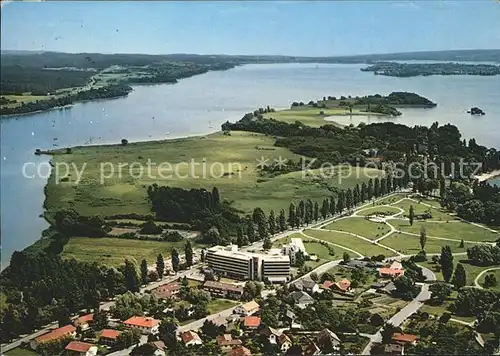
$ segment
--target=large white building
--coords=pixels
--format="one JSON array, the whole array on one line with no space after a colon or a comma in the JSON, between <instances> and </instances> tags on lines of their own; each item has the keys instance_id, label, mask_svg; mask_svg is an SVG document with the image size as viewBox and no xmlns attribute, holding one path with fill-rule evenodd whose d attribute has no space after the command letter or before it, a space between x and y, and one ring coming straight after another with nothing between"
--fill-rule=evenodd
<instances>
[{"instance_id":1,"label":"large white building","mask_svg":"<svg viewBox=\"0 0 500 356\"><path fill-rule=\"evenodd\" d=\"M308 254L303 243L302 239L298 238L291 238L290 243L286 244L282 246L282 253L289 256L292 264L296 263L295 262L295 259L296 253L300 251L303 253L304 257L308 256Z\"/></svg>"},{"instance_id":2,"label":"large white building","mask_svg":"<svg viewBox=\"0 0 500 356\"><path fill-rule=\"evenodd\" d=\"M206 261L216 274L220 275L240 279L259 280L263 281L268 280L272 282L282 282L287 281L290 277L290 257L286 255L282 255L279 249L269 251L269 253L259 253L239 251L237 245L231 245L227 246L215 246L208 249L206 255Z\"/></svg>"}]
</instances>

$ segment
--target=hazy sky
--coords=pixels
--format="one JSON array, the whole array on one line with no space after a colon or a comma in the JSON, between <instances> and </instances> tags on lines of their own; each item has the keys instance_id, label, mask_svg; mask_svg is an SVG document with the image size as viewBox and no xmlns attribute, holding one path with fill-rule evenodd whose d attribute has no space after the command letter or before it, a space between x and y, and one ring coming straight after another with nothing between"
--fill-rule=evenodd
<instances>
[{"instance_id":1,"label":"hazy sky","mask_svg":"<svg viewBox=\"0 0 500 356\"><path fill-rule=\"evenodd\" d=\"M187 2L105 2L11 2L2 6L1 49L32 50L48 50L69 52L136 53L197 53L321 55L338 55L408 51L453 49L500 48L500 0L447 1L343 1L309 1Z\"/></svg>"}]
</instances>

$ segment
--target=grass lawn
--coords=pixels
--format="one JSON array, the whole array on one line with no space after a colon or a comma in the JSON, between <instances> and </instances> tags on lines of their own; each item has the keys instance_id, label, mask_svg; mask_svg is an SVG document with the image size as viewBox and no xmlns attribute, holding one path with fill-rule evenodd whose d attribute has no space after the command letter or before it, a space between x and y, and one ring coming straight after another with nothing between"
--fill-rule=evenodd
<instances>
[{"instance_id":1,"label":"grass lawn","mask_svg":"<svg viewBox=\"0 0 500 356\"><path fill-rule=\"evenodd\" d=\"M368 173L353 174L348 178L342 180L313 174L303 177L302 172L294 172L267 178L260 175L257 159L263 156L270 163L279 157L298 161L299 156L283 148L274 146L274 138L254 133L233 131L230 136L217 133L205 136L171 140L130 143L126 146L118 145L74 147L71 154L58 154L53 157L53 164L63 162L76 165L80 169L86 164L83 176L79 184L74 184L77 176L73 168L68 182L56 182L54 170L46 188L46 207L49 213L62 209L71 207L83 215L109 215L130 213L149 214L151 206L147 199L147 187L153 183L185 188L218 188L222 198L234 201L234 207L250 213L255 207L260 207L267 212L272 209L276 212L282 208L287 209L291 201L297 201L306 197L319 201L330 195L332 190L340 185L344 188L351 187L362 182ZM113 178L101 180L101 171L106 175L111 174L113 168L115 172ZM384 173L378 170L359 167L363 171L370 170L369 174ZM134 167L143 166L142 176L140 168L130 168L131 162L137 162ZM124 165L119 176L118 164ZM160 164L168 168L159 171ZM148 159L155 164L148 167ZM106 166L101 169L102 162L106 162ZM166 178L162 180L160 173Z\"/></svg>"},{"instance_id":2,"label":"grass lawn","mask_svg":"<svg viewBox=\"0 0 500 356\"><path fill-rule=\"evenodd\" d=\"M486 275L490 275L491 274L495 275L495 276L497 280L497 285L488 289L493 290L500 291L500 269L496 269L498 270L493 270L485 273L479 280L479 284L484 287L484 283Z\"/></svg>"},{"instance_id":3,"label":"grass lawn","mask_svg":"<svg viewBox=\"0 0 500 356\"><path fill-rule=\"evenodd\" d=\"M428 206L414 202L408 199L406 199L396 204L393 204L393 206L401 208L405 211L404 214L405 217L409 216L410 206L413 206L415 214L420 214L430 210L433 218L428 220L439 221L448 221L457 220L457 218L437 209L428 207Z\"/></svg>"},{"instance_id":4,"label":"grass lawn","mask_svg":"<svg viewBox=\"0 0 500 356\"><path fill-rule=\"evenodd\" d=\"M463 265L466 272L467 285L474 285L474 280L481 271L488 268L488 267L479 266L475 266L468 263L465 256L455 256L453 261L454 265L454 270L459 262ZM429 260L430 261L423 262L419 262L418 264L428 268L435 273L437 280L443 280L442 274L440 270L440 266L433 263Z\"/></svg>"},{"instance_id":5,"label":"grass lawn","mask_svg":"<svg viewBox=\"0 0 500 356\"><path fill-rule=\"evenodd\" d=\"M32 102L51 99L54 96L50 95L46 96L32 95L26 94L28 95L2 95L2 97L4 97L9 100L16 100L16 103L2 105L2 107L16 107L21 105L21 103L28 103Z\"/></svg>"},{"instance_id":6,"label":"grass lawn","mask_svg":"<svg viewBox=\"0 0 500 356\"><path fill-rule=\"evenodd\" d=\"M352 269L346 268L341 266L337 266L332 268L327 272L335 276L335 280L338 281L345 278L345 279L352 280L351 276L352 274ZM357 295L367 289L368 289L371 284L377 279L375 275L373 274L367 274L368 278L367 277L367 282L361 285L360 285L356 288L354 293Z\"/></svg>"},{"instance_id":7,"label":"grass lawn","mask_svg":"<svg viewBox=\"0 0 500 356\"><path fill-rule=\"evenodd\" d=\"M384 223L379 223L371 221L361 217L351 217L332 222L325 227L325 229L330 230L335 230L349 232L356 234L369 239L374 240L384 235L390 231L390 229L388 225Z\"/></svg>"},{"instance_id":8,"label":"grass lawn","mask_svg":"<svg viewBox=\"0 0 500 356\"><path fill-rule=\"evenodd\" d=\"M398 209L394 207L386 206L378 206L380 207L375 206L377 207L366 208L360 211L357 215L362 216L377 215L381 215L388 216L400 213L401 211Z\"/></svg>"},{"instance_id":9,"label":"grass lawn","mask_svg":"<svg viewBox=\"0 0 500 356\"><path fill-rule=\"evenodd\" d=\"M380 243L395 249L404 254L416 254L421 250L419 237L400 233L393 233L388 237L380 241ZM460 242L446 241L437 239L427 238L427 241L425 245L425 251L428 253L440 253L443 246L449 245L454 253L461 252L466 252L468 248L473 246L475 244L468 243L464 243L464 248L459 248Z\"/></svg>"},{"instance_id":10,"label":"grass lawn","mask_svg":"<svg viewBox=\"0 0 500 356\"><path fill-rule=\"evenodd\" d=\"M325 246L318 242L305 242L309 239L304 235L297 233L293 234L273 242L273 247L277 248L285 244L289 243L291 238L300 238L303 240L307 253L311 255L315 255L319 257L319 261L306 261L306 265L312 268L316 268L320 265L330 261L342 259L344 252L352 253L339 247L333 246L332 247L336 255L330 255L330 250Z\"/></svg>"},{"instance_id":11,"label":"grass lawn","mask_svg":"<svg viewBox=\"0 0 500 356\"><path fill-rule=\"evenodd\" d=\"M451 295L441 304L434 304L429 301L425 302L421 309L422 312L426 312L430 314L438 317L442 315L443 313L448 312L452 314L452 318L467 322L471 322L477 319L473 316L458 316L453 313L450 308L456 299L457 293L456 291L453 291Z\"/></svg>"},{"instance_id":12,"label":"grass lawn","mask_svg":"<svg viewBox=\"0 0 500 356\"><path fill-rule=\"evenodd\" d=\"M354 236L349 235L330 231L310 230L305 230L304 233L308 235L325 241L334 243L343 246L347 247L351 249L360 253L365 256L370 256L382 254L386 256L392 256L395 254L391 251L383 248L377 245L373 244L361 239ZM353 253L348 251L348 252L352 258L357 256L353 256Z\"/></svg>"},{"instance_id":13,"label":"grass lawn","mask_svg":"<svg viewBox=\"0 0 500 356\"><path fill-rule=\"evenodd\" d=\"M208 307L208 311L210 315L216 314L224 310L235 306L241 303L235 301L223 299L213 299L209 302Z\"/></svg>"},{"instance_id":14,"label":"grass lawn","mask_svg":"<svg viewBox=\"0 0 500 356\"><path fill-rule=\"evenodd\" d=\"M421 226L424 225L428 236L448 238L460 241L462 239L471 241L486 242L495 242L500 236L499 234L465 222L459 221L445 223L447 222L435 222L415 221L412 227L408 221L398 220L389 220L388 222L393 225L397 229L406 232L419 234Z\"/></svg>"},{"instance_id":15,"label":"grass lawn","mask_svg":"<svg viewBox=\"0 0 500 356\"><path fill-rule=\"evenodd\" d=\"M375 202L377 206L378 205L384 205L382 204L390 205L395 202L400 200L406 198L408 194L398 193L397 194L387 197L380 199Z\"/></svg>"},{"instance_id":16,"label":"grass lawn","mask_svg":"<svg viewBox=\"0 0 500 356\"><path fill-rule=\"evenodd\" d=\"M169 256L172 247L176 247L179 250L183 248L185 242L171 242L138 240L114 238L100 238L74 237L65 245L61 256L64 258L74 258L79 261L86 261L91 262L96 261L105 264L117 266L122 265L127 256L131 256L135 258L139 264L142 259L147 259L149 265L156 262L156 257L161 252L165 258Z\"/></svg>"},{"instance_id":17,"label":"grass lawn","mask_svg":"<svg viewBox=\"0 0 500 356\"><path fill-rule=\"evenodd\" d=\"M30 349L25 349L18 347L17 347L5 353L6 356L36 356L36 352Z\"/></svg>"}]
</instances>

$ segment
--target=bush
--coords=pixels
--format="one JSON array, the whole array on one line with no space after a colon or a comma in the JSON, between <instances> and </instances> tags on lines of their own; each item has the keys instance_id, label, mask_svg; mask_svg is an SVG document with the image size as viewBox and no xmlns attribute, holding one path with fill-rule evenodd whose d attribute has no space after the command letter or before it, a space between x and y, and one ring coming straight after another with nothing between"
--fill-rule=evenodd
<instances>
[{"instance_id":1,"label":"bush","mask_svg":"<svg viewBox=\"0 0 500 356\"><path fill-rule=\"evenodd\" d=\"M175 231L166 231L162 236L165 241L174 242L178 242L183 240L184 238L179 232Z\"/></svg>"},{"instance_id":2,"label":"bush","mask_svg":"<svg viewBox=\"0 0 500 356\"><path fill-rule=\"evenodd\" d=\"M140 233L145 234L160 234L162 233L162 229L155 224L154 221L150 221L152 220L145 222L140 231Z\"/></svg>"},{"instance_id":3,"label":"bush","mask_svg":"<svg viewBox=\"0 0 500 356\"><path fill-rule=\"evenodd\" d=\"M122 139L121 142L122 145L127 145L129 143L127 139Z\"/></svg>"}]
</instances>

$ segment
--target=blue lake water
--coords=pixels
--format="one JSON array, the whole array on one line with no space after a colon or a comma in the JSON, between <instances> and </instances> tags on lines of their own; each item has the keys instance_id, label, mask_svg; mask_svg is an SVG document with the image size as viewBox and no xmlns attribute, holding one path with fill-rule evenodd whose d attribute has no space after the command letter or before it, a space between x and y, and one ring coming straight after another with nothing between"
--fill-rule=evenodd
<instances>
[{"instance_id":1,"label":"blue lake water","mask_svg":"<svg viewBox=\"0 0 500 356\"><path fill-rule=\"evenodd\" d=\"M212 72L183 80L174 85L137 86L128 97L77 104L70 108L0 120L1 136L1 207L2 267L7 264L13 251L22 249L36 241L47 224L39 215L43 213L45 177L26 178L21 170L26 162L40 163L49 161L47 157L33 155L34 150L88 144L119 143L122 138L132 141L170 138L208 133L218 130L223 122L238 120L244 113L266 105L278 108L286 108L294 101L309 101L325 96L387 94L393 91L409 91L416 92L438 103L435 109L406 109L395 121L412 125L430 125L435 121L457 125L465 138L475 137L480 144L500 148L500 109L498 103L500 96L500 77L454 76L440 76L405 78L378 76L360 71L361 65L278 64L274 65L249 65L222 72ZM380 118L341 117L338 121L343 124L380 121ZM465 112L472 106L478 106L486 112L486 116L472 117ZM43 176L50 174L47 169L39 173Z\"/></svg>"}]
</instances>

